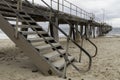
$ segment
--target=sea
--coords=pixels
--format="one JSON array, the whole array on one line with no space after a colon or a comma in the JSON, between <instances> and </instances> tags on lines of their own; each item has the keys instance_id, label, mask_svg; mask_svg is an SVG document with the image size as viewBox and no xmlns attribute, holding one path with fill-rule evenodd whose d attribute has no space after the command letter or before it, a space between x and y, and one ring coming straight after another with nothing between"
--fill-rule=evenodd
<instances>
[{"instance_id":1,"label":"sea","mask_svg":"<svg viewBox=\"0 0 120 80\"><path fill-rule=\"evenodd\" d=\"M116 27L118 28L114 27L113 27L112 31L111 31L105 36L110 37L120 37L120 28Z\"/></svg>"},{"instance_id":2,"label":"sea","mask_svg":"<svg viewBox=\"0 0 120 80\"><path fill-rule=\"evenodd\" d=\"M115 36L120 37L120 28L113 28L112 31L111 31L106 35L104 36L107 37L117 37ZM0 29L0 39L9 39L5 33ZM69 32L68 26L69 27L68 25L63 25L65 26L60 26L60 27L67 35ZM59 30L59 36L61 37L65 37L64 34L62 34ZM44 31L45 29L47 32L48 28L49 27L44 27Z\"/></svg>"}]
</instances>

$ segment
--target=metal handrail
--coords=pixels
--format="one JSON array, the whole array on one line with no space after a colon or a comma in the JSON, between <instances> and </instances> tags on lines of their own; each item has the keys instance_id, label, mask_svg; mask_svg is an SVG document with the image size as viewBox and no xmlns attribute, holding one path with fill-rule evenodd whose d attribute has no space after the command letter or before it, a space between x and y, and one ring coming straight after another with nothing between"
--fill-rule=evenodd
<instances>
[{"instance_id":1,"label":"metal handrail","mask_svg":"<svg viewBox=\"0 0 120 80\"><path fill-rule=\"evenodd\" d=\"M94 57L96 57L98 50L97 46L88 38L85 39L90 42L95 48L96 50L95 49L95 53L92 57L91 55L92 59Z\"/></svg>"},{"instance_id":2,"label":"metal handrail","mask_svg":"<svg viewBox=\"0 0 120 80\"><path fill-rule=\"evenodd\" d=\"M81 70L77 69L78 68L74 66L76 65L71 64L79 71ZM61 53L58 51L61 55L63 53ZM54 49L54 46L53 47ZM90 69L90 68L89 67L89 69Z\"/></svg>"},{"instance_id":3,"label":"metal handrail","mask_svg":"<svg viewBox=\"0 0 120 80\"><path fill-rule=\"evenodd\" d=\"M51 23L60 31L68 38L70 39L68 40L70 40L78 47L88 56L89 60L89 65L87 70L83 72L89 71L91 67L92 61L92 59L88 52L84 49L78 44L70 37L61 29L53 22L43 14L43 15L46 19L50 21L50 23ZM57 12L53 12L55 11L43 0L40 1L43 1L52 11L52 12L56 13ZM78 72L83 71L79 69L72 63L70 64L76 69L77 69ZM38 11L40 12L39 9ZM41 14L42 14L42 13L41 12Z\"/></svg>"},{"instance_id":4,"label":"metal handrail","mask_svg":"<svg viewBox=\"0 0 120 80\"><path fill-rule=\"evenodd\" d=\"M67 3L71 5L69 6L67 6L62 3L59 3L59 5L64 6L61 8L66 8L70 9L70 13L68 14L72 15L70 14L80 17L82 17L86 19L91 19L91 16L92 18L94 14L93 13L89 13L86 11L77 6L66 0L63 0L63 2L67 2ZM50 0L52 4L52 2L53 2L57 4L58 2L54 0ZM77 12L74 14L72 14L72 11ZM71 8L73 7L77 8L75 9ZM61 10L64 12L64 9ZM80 15L81 16L78 15L79 13ZM52 6L51 5L51 7L52 7ZM77 15L75 15L75 14L76 14Z\"/></svg>"},{"instance_id":5,"label":"metal handrail","mask_svg":"<svg viewBox=\"0 0 120 80\"><path fill-rule=\"evenodd\" d=\"M86 37L85 39L89 41L95 48L96 50L95 51L95 55L93 56L90 57L95 57L97 53L98 50L96 45L91 41L90 40L90 39ZM73 25L71 23L64 18L64 22L65 20L68 24ZM73 26L72 28L76 30L75 26L74 28ZM82 34L80 33L82 32L78 31L80 35ZM53 8L52 11L52 12L57 13L55 12L54 12ZM50 7L49 4L48 6ZM45 0L43 0L43 1L44 1ZM64 16L64 15L63 14L63 16Z\"/></svg>"},{"instance_id":6,"label":"metal handrail","mask_svg":"<svg viewBox=\"0 0 120 80\"><path fill-rule=\"evenodd\" d=\"M59 30L66 36L68 40L70 40L77 46L84 52L85 52L85 53L89 58L89 64L88 69L84 71L82 70L81 70L72 63L70 64L79 72L85 72L90 70L92 62L92 59L88 52L85 50L73 40L63 31L61 31L63 30L59 28L55 23L50 20L52 19L50 19L43 14L44 17L48 20ZM65 60L66 63L69 62L70 63L69 59L68 59L67 55L65 56L63 56ZM60 50L57 50L59 54L63 54L58 51ZM32 7L36 9L37 8L32 5ZM64 77L65 78L67 76L64 76L65 74L63 72L64 75L63 75ZM25 0L26 1L28 2L29 1ZM45 1L43 0L42 0L43 2ZM41 11L40 13L42 14ZM29 3L29 4L30 4L31 3ZM65 68L65 67L64 66L64 68ZM66 64L65 64L65 65L66 65Z\"/></svg>"}]
</instances>

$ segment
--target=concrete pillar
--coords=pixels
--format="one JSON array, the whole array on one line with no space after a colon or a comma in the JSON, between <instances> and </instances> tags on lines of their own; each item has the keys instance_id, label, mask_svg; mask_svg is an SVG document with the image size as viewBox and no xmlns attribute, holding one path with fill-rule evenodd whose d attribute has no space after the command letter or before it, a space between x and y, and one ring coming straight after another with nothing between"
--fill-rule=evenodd
<instances>
[{"instance_id":1,"label":"concrete pillar","mask_svg":"<svg viewBox=\"0 0 120 80\"><path fill-rule=\"evenodd\" d=\"M93 27L93 38L95 38L95 27Z\"/></svg>"},{"instance_id":2,"label":"concrete pillar","mask_svg":"<svg viewBox=\"0 0 120 80\"><path fill-rule=\"evenodd\" d=\"M76 32L75 37L75 41L78 42L80 41L80 33L78 31L78 24L75 24Z\"/></svg>"},{"instance_id":3,"label":"concrete pillar","mask_svg":"<svg viewBox=\"0 0 120 80\"><path fill-rule=\"evenodd\" d=\"M83 25L80 25L80 35L82 39L83 33Z\"/></svg>"},{"instance_id":4,"label":"concrete pillar","mask_svg":"<svg viewBox=\"0 0 120 80\"><path fill-rule=\"evenodd\" d=\"M99 35L97 36L102 36L102 28L100 27L98 27Z\"/></svg>"},{"instance_id":5,"label":"concrete pillar","mask_svg":"<svg viewBox=\"0 0 120 80\"><path fill-rule=\"evenodd\" d=\"M92 27L94 26L90 25L90 37L92 37Z\"/></svg>"},{"instance_id":6,"label":"concrete pillar","mask_svg":"<svg viewBox=\"0 0 120 80\"><path fill-rule=\"evenodd\" d=\"M70 27L70 36L74 41L75 39L75 35L74 24L71 24Z\"/></svg>"},{"instance_id":7,"label":"concrete pillar","mask_svg":"<svg viewBox=\"0 0 120 80\"><path fill-rule=\"evenodd\" d=\"M50 33L53 38L57 41L59 41L59 37L58 30L56 27L57 26L58 27L59 27L58 18L55 18L51 20L55 23L56 26L55 26L51 23L50 24Z\"/></svg>"},{"instance_id":8,"label":"concrete pillar","mask_svg":"<svg viewBox=\"0 0 120 80\"><path fill-rule=\"evenodd\" d=\"M88 25L85 25L85 35L88 39Z\"/></svg>"},{"instance_id":9,"label":"concrete pillar","mask_svg":"<svg viewBox=\"0 0 120 80\"><path fill-rule=\"evenodd\" d=\"M87 38L90 38L92 35L92 25L91 24L87 24L86 27L86 34Z\"/></svg>"}]
</instances>

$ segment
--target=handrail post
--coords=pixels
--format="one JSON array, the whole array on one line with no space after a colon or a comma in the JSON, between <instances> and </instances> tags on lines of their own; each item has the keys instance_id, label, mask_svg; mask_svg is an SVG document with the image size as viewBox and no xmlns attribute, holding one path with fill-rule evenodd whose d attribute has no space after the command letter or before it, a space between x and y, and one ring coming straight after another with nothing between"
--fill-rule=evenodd
<instances>
[{"instance_id":1,"label":"handrail post","mask_svg":"<svg viewBox=\"0 0 120 80\"><path fill-rule=\"evenodd\" d=\"M62 0L62 10L64 13L64 0Z\"/></svg>"},{"instance_id":2,"label":"handrail post","mask_svg":"<svg viewBox=\"0 0 120 80\"><path fill-rule=\"evenodd\" d=\"M80 41L80 35L78 30L78 26L79 26L77 22L75 25L75 30L76 32L75 37L75 41L78 42Z\"/></svg>"},{"instance_id":3,"label":"handrail post","mask_svg":"<svg viewBox=\"0 0 120 80\"><path fill-rule=\"evenodd\" d=\"M65 55L68 60L68 56L69 46L69 40L71 33L71 25L69 23L70 27L69 30L69 34L67 38L67 42L66 49L66 54ZM63 78L67 77L66 76L67 67L68 61L65 61L64 69L64 73Z\"/></svg>"},{"instance_id":4,"label":"handrail post","mask_svg":"<svg viewBox=\"0 0 120 80\"><path fill-rule=\"evenodd\" d=\"M72 12L72 3L70 3L70 16Z\"/></svg>"},{"instance_id":5,"label":"handrail post","mask_svg":"<svg viewBox=\"0 0 120 80\"><path fill-rule=\"evenodd\" d=\"M58 0L58 9L57 9L59 12L59 5L60 1Z\"/></svg>"},{"instance_id":6,"label":"handrail post","mask_svg":"<svg viewBox=\"0 0 120 80\"><path fill-rule=\"evenodd\" d=\"M32 0L32 4L34 4L34 0Z\"/></svg>"},{"instance_id":7,"label":"handrail post","mask_svg":"<svg viewBox=\"0 0 120 80\"><path fill-rule=\"evenodd\" d=\"M52 10L50 10L49 18L51 21L52 17ZM50 31L51 23L49 21L48 32L47 30L48 34ZM52 0L50 0L50 5L52 8Z\"/></svg>"},{"instance_id":8,"label":"handrail post","mask_svg":"<svg viewBox=\"0 0 120 80\"><path fill-rule=\"evenodd\" d=\"M81 10L81 19L82 17L82 8Z\"/></svg>"},{"instance_id":9,"label":"handrail post","mask_svg":"<svg viewBox=\"0 0 120 80\"><path fill-rule=\"evenodd\" d=\"M52 9L52 0L50 0L51 2L50 3Z\"/></svg>"},{"instance_id":10,"label":"handrail post","mask_svg":"<svg viewBox=\"0 0 120 80\"><path fill-rule=\"evenodd\" d=\"M81 44L80 44L82 48L83 46L83 40L84 42L83 35L83 25L80 25L81 28L80 29L81 34L80 32L81 38ZM80 50L79 58L79 62L81 62L82 54L82 50Z\"/></svg>"},{"instance_id":11,"label":"handrail post","mask_svg":"<svg viewBox=\"0 0 120 80\"><path fill-rule=\"evenodd\" d=\"M78 7L76 5L76 17L77 15L77 9Z\"/></svg>"},{"instance_id":12,"label":"handrail post","mask_svg":"<svg viewBox=\"0 0 120 80\"><path fill-rule=\"evenodd\" d=\"M62 32L65 36L69 38L69 40L70 40L77 46L88 56L89 60L89 64L88 68L85 72L89 70L90 70L92 61L92 59L89 53L78 44L71 38L63 31L58 27L57 26L55 23L48 19L50 18L47 18L47 17L43 15L43 16L51 22L54 26ZM80 72L80 68L79 70L75 65L71 63L72 66L79 72ZM41 0L49 7L50 7L44 0ZM64 19L67 23L72 24L70 22ZM53 9L51 8L50 9L55 13Z\"/></svg>"},{"instance_id":13,"label":"handrail post","mask_svg":"<svg viewBox=\"0 0 120 80\"><path fill-rule=\"evenodd\" d=\"M15 37L18 38L18 31L19 19L17 15L16 17L16 24L15 31L16 29L15 33ZM17 3L17 10L22 10L22 0L18 0Z\"/></svg>"}]
</instances>

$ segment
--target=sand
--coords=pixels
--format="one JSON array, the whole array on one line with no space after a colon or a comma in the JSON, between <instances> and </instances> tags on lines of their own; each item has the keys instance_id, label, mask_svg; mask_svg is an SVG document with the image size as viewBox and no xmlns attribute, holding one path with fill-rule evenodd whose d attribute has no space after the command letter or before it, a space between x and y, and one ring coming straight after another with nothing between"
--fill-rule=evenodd
<instances>
[{"instance_id":1,"label":"sand","mask_svg":"<svg viewBox=\"0 0 120 80\"><path fill-rule=\"evenodd\" d=\"M73 80L120 80L120 44L120 38L114 37L113 38L99 37L101 38L91 39L98 47L98 55L94 58L93 59L92 67L90 71L88 72L83 72L79 73L71 66L68 67L67 72L67 76ZM65 80L61 78L59 78L56 76L45 76L43 75L39 72L32 72L32 71L34 68L33 64L32 64L27 56L25 56L23 52L19 48L15 47L15 45L12 41L8 40L0 40L0 80ZM76 46L71 43L70 42L69 49L70 54L74 56L78 59L78 56L80 51ZM77 66L81 69L86 69L87 67L88 59L83 52L82 59L81 63L76 63ZM90 55L94 54L94 47L90 45L87 41L84 41L84 48L92 54ZM65 39L61 39L61 45L62 43L65 48Z\"/></svg>"}]
</instances>

